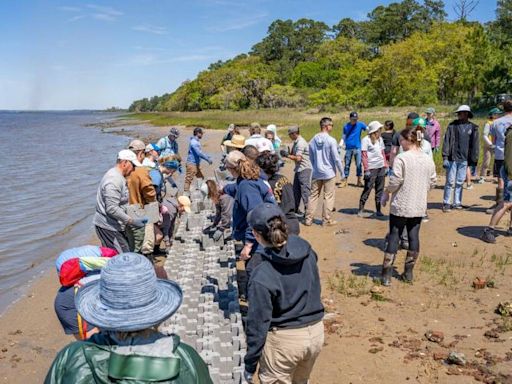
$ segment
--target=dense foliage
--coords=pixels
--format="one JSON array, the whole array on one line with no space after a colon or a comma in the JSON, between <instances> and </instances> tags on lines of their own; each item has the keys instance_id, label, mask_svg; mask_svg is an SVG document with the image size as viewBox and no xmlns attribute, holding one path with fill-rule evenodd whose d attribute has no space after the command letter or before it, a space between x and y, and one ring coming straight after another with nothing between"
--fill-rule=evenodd
<instances>
[{"instance_id":1,"label":"dense foliage","mask_svg":"<svg viewBox=\"0 0 512 384\"><path fill-rule=\"evenodd\" d=\"M305 107L357 107L434 104L474 103L481 96L512 92L512 0L497 0L496 20L483 25L477 22L469 22L464 18L455 22L446 22L443 0L424 0L423 4L415 0L405 0L385 6L379 6L369 13L366 21L355 21L346 17L333 27L312 19L288 20L276 20L270 25L266 38L254 45L250 53L240 55L230 60L213 63L208 69L199 73L196 79L184 82L174 93L134 101L129 111L196 111L210 109L240 110L251 108Z\"/></svg>"}]
</instances>

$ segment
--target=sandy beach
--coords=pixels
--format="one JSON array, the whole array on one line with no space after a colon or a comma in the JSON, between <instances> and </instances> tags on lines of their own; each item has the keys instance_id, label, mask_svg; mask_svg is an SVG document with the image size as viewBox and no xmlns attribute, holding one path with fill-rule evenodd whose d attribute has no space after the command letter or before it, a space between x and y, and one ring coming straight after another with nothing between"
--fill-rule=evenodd
<instances>
[{"instance_id":1,"label":"sandy beach","mask_svg":"<svg viewBox=\"0 0 512 384\"><path fill-rule=\"evenodd\" d=\"M354 383L512 383L512 317L502 317L494 312L500 302L512 301L512 258L510 238L500 236L496 245L485 244L477 238L491 217L484 210L490 206L495 184L486 183L464 193L464 203L470 206L467 210L445 214L441 210L442 188L434 189L429 197L430 221L422 225L420 260L416 269L416 282L411 286L394 279L389 289L374 288L371 279L379 274L383 255L381 249L388 225L388 221L360 218L355 215L361 189L352 185L336 191L336 226L325 228L319 225L301 228L301 235L310 242L318 253L324 300L327 309L325 346L315 366L311 382L315 384ZM58 349L74 339L64 335L53 310L54 295L60 283L52 269L32 285L26 296L10 308L0 319L0 376L4 383L41 383ZM147 138L153 141L167 133L167 128L141 127L134 130L124 129L122 134ZM203 140L204 151L220 156L219 145L224 131L207 131ZM442 362L450 352L464 353L466 365L449 365ZM493 282L495 287L475 290L471 284L476 276ZM180 136L180 152L186 155L189 131L187 127ZM428 340L425 335L430 330L442 335L442 340L435 342ZM401 251L395 264L398 272L402 271L405 252ZM283 172L291 178L292 165L287 163ZM373 193L365 208L373 209ZM502 225L505 230L509 221L504 219ZM121 130L118 126L107 130ZM356 181L351 175L350 184ZM441 186L444 178L437 183Z\"/></svg>"}]
</instances>

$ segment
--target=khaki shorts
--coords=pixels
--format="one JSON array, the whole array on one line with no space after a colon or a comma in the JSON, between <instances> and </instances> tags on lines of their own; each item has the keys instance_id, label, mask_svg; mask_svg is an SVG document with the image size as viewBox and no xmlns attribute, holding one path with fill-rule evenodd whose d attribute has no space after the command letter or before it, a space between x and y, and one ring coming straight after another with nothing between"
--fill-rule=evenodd
<instances>
[{"instance_id":1,"label":"khaki shorts","mask_svg":"<svg viewBox=\"0 0 512 384\"><path fill-rule=\"evenodd\" d=\"M315 362L322 348L324 341L324 328L323 321L304 327L292 329L275 329L268 332L263 352L259 362L259 379L261 384L307 384Z\"/></svg>"}]
</instances>

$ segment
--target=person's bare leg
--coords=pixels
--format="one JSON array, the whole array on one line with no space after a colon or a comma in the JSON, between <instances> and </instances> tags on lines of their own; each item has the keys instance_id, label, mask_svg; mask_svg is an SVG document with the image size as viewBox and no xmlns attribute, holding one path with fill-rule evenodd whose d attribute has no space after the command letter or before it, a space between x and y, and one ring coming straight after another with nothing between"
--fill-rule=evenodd
<instances>
[{"instance_id":1,"label":"person's bare leg","mask_svg":"<svg viewBox=\"0 0 512 384\"><path fill-rule=\"evenodd\" d=\"M495 209L490 221L489 226L489 227L494 229L494 228L500 221L507 211L509 211L512 207L512 203L508 202L505 202L501 201L497 206Z\"/></svg>"}]
</instances>

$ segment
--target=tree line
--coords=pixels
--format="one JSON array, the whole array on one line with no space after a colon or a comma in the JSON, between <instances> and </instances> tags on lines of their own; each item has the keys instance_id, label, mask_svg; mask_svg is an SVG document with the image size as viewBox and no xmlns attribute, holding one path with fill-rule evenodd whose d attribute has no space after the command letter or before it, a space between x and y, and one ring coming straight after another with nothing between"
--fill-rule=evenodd
<instances>
[{"instance_id":1,"label":"tree line","mask_svg":"<svg viewBox=\"0 0 512 384\"><path fill-rule=\"evenodd\" d=\"M175 92L134 101L129 111L196 111L210 109L238 110L252 108L304 107L343 108L437 104L473 103L486 96L512 92L512 0L497 0L495 20L484 24L467 20L468 8L460 12L458 21L448 22L444 4L442 0L404 0L384 6L379 6L369 13L366 20L360 22L344 17L334 27L313 19L276 20L270 25L266 36L247 53L226 61L215 62L206 70L199 73L196 79L185 81Z\"/></svg>"}]
</instances>

